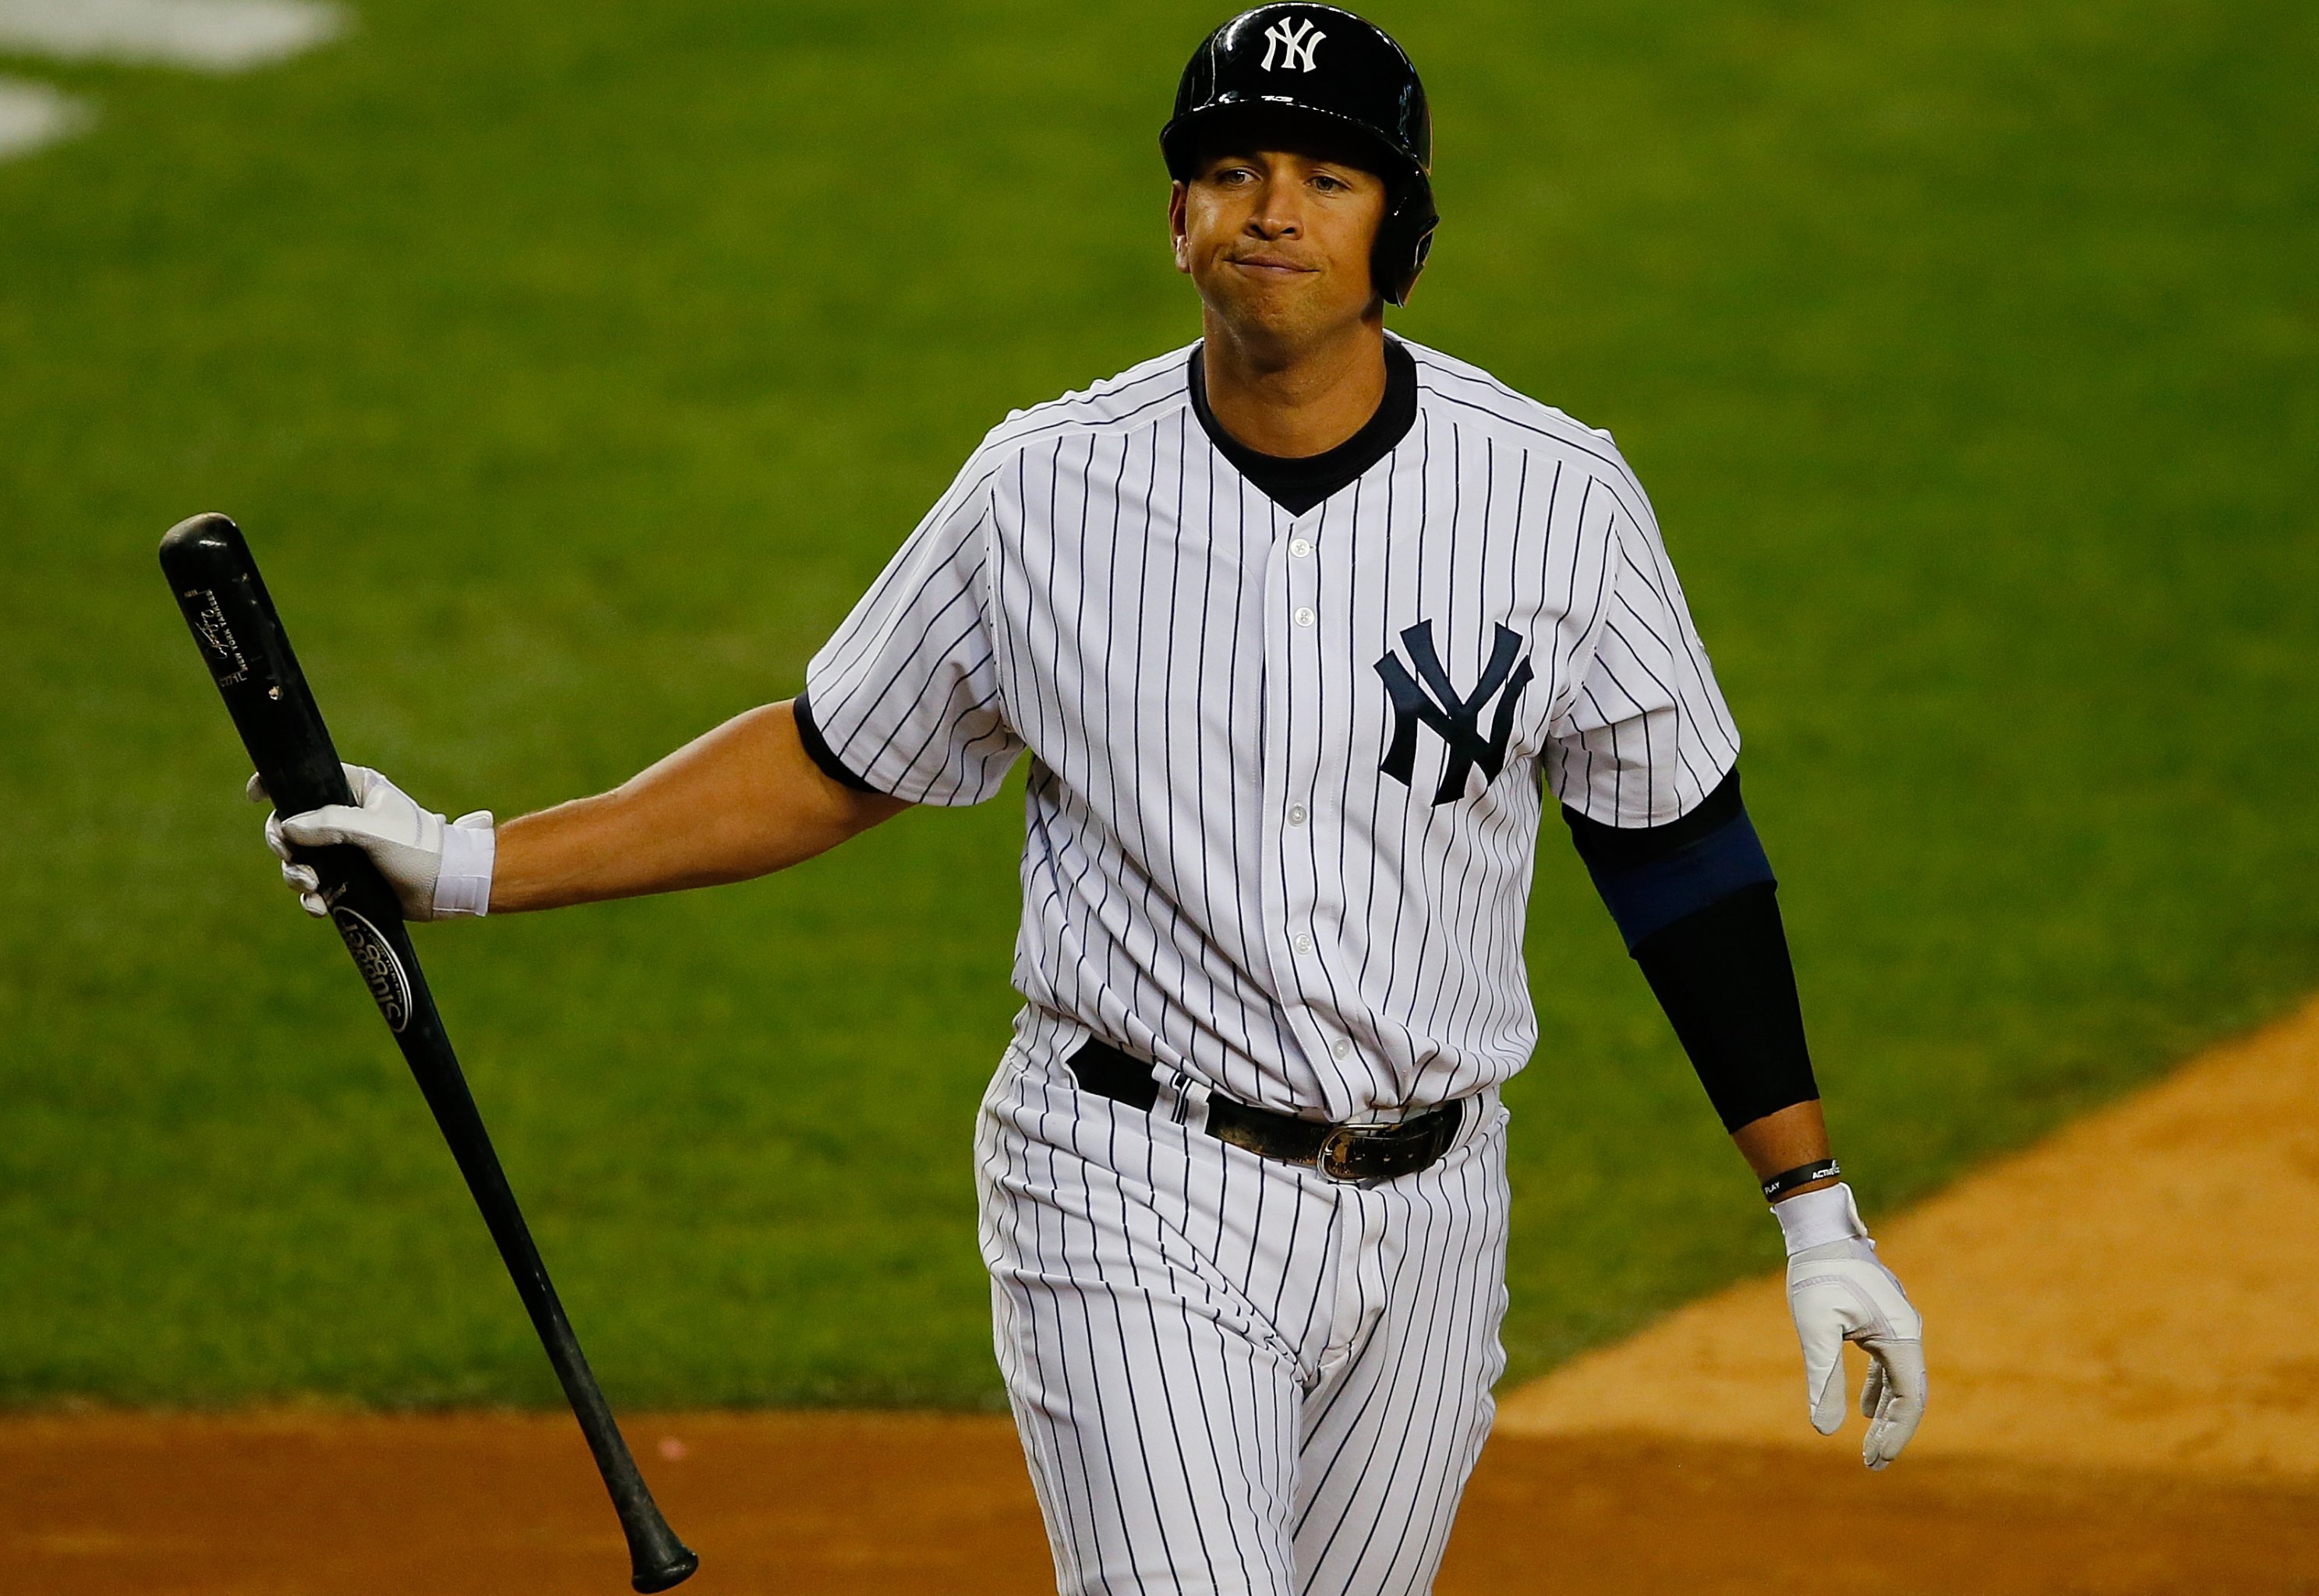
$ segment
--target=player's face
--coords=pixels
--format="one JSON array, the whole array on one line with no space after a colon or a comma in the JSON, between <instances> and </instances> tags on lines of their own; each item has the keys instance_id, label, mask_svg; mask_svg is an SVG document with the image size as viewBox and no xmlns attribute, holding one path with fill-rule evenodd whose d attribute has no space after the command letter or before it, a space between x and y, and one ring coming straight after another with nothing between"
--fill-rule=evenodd
<instances>
[{"instance_id":1,"label":"player's face","mask_svg":"<svg viewBox=\"0 0 2319 1596\"><path fill-rule=\"evenodd\" d=\"M1259 149L1214 154L1172 192L1170 215L1177 267L1191 275L1207 306L1232 323L1285 344L1300 344L1381 311L1382 302L1371 278L1371 249L1387 205L1386 185L1378 176L1321 149Z\"/></svg>"}]
</instances>

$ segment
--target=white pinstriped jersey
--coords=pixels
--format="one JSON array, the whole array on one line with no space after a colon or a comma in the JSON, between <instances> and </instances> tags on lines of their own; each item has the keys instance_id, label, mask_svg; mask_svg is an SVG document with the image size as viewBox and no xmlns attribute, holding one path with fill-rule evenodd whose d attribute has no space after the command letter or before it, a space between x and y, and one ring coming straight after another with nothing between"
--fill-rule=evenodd
<instances>
[{"instance_id":1,"label":"white pinstriped jersey","mask_svg":"<svg viewBox=\"0 0 2319 1596\"><path fill-rule=\"evenodd\" d=\"M1594 820L1631 828L1679 818L1733 766L1739 743L1641 488L1610 439L1458 361L1410 343L1418 374L1418 419L1387 456L1305 514L1292 516L1244 479L1205 434L1189 396L1187 348L1012 417L994 429L808 670L807 700L831 753L869 785L914 802L956 805L988 798L1022 751L1032 754L1015 983L1028 1002L1017 1027L1026 1056L1051 1058L1091 1032L1244 1102L1328 1120L1385 1120L1498 1084L1523 1066L1537 1037L1521 946L1543 789Z\"/></svg>"}]
</instances>

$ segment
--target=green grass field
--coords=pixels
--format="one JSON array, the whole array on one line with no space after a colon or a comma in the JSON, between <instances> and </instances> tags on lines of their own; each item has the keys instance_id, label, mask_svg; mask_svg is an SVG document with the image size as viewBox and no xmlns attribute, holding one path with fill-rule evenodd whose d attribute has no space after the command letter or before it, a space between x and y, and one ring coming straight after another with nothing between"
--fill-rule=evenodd
<instances>
[{"instance_id":1,"label":"green grass field","mask_svg":"<svg viewBox=\"0 0 2319 1596\"><path fill-rule=\"evenodd\" d=\"M548 1373L424 1110L334 942L281 892L238 789L245 767L152 563L158 533L194 509L226 509L248 528L343 745L440 807L519 810L609 785L727 714L794 691L805 661L988 424L1195 335L1196 302L1166 264L1155 129L1212 5L364 3L353 37L302 61L231 80L0 60L99 102L93 136L0 168L0 542L12 670L0 728L0 1402L218 1402L309 1393L383 1403L554 1401ZM1998 5L1441 0L1385 8L1436 95L1443 232L1405 329L1616 433L1649 487L1744 730L1751 803L1779 869L1832 1121L1863 1202L1883 1213L2319 983L2319 13L2296 4L2047 0ZM995 1401L969 1173L970 1114L1006 1033L1020 791L973 813L914 815L784 879L710 894L423 932L421 947L486 1114L609 1389L630 1404ZM1546 1040L1517 1087L1513 1367L1528 1375L1778 1255L1774 1231L1557 827L1545 843L1529 948Z\"/></svg>"}]
</instances>

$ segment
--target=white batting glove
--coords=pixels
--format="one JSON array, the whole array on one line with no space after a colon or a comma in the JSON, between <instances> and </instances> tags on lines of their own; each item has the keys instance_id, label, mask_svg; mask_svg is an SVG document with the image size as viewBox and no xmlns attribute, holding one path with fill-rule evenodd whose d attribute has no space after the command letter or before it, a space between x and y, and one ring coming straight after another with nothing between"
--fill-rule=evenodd
<instances>
[{"instance_id":1,"label":"white batting glove","mask_svg":"<svg viewBox=\"0 0 2319 1596\"><path fill-rule=\"evenodd\" d=\"M282 876L309 914L320 918L330 914L313 869L295 861L291 848L347 844L360 847L395 892L407 920L428 920L487 913L495 853L495 834L490 811L474 811L447 824L442 814L428 811L374 770L347 763L343 768L356 804L327 807L285 818L270 813L264 827L267 846L282 861ZM252 802L271 802L259 778L252 776L245 790Z\"/></svg>"},{"instance_id":2,"label":"white batting glove","mask_svg":"<svg viewBox=\"0 0 2319 1596\"><path fill-rule=\"evenodd\" d=\"M1878 1257L1845 1184L1787 1197L1772 1209L1786 1237L1789 1255L1787 1292L1805 1363L1807 1393L1813 1425L1823 1435L1835 1433L1843 1421L1845 1400L1841 1348L1847 1340L1860 1343L1872 1358L1859 1402L1871 1422L1863 1444L1863 1463L1880 1471L1899 1456L1917 1427L1926 1402L1926 1375L1922 1347L1922 1321L1897 1278Z\"/></svg>"}]
</instances>

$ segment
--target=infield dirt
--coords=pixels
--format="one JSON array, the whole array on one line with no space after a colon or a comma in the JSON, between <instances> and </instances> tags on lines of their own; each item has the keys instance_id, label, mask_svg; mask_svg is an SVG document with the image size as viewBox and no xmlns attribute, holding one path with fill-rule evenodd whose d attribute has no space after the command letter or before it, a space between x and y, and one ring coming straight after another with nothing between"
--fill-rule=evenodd
<instances>
[{"instance_id":1,"label":"infield dirt","mask_svg":"<svg viewBox=\"0 0 2319 1596\"><path fill-rule=\"evenodd\" d=\"M1924 1432L1900 1465L1872 1476L1856 1464L1857 1420L1834 1441L1809 1434L1775 1279L1745 1283L1507 1398L1448 1555L1444 1592L1749 1592L1799 1587L1894 1596L2319 1591L2319 1005L1883 1225L1885 1249L1926 1308L1934 1399ZM44 1415L0 1423L0 1562L8 1589L98 1596L368 1596L372 1592L580 1592L624 1589L624 1554L574 1430L556 1414L149 1416ZM635 1416L627 1425L672 1520L705 1555L697 1591L1032 1593L1052 1588L1036 1514L1009 1423L995 1417L783 1412Z\"/></svg>"},{"instance_id":2,"label":"infield dirt","mask_svg":"<svg viewBox=\"0 0 2319 1596\"><path fill-rule=\"evenodd\" d=\"M1630 1438L1501 1438L1492 1442L1471 1489L1439 1589L1452 1594L1610 1591L1712 1596L1806 1588L1893 1596L2287 1592L2319 1589L2319 1495L2306 1488L2126 1472L2034 1470L1935 1457L1873 1475L1834 1454ZM625 1591L626 1554L575 1434L556 1416L167 1418L118 1415L18 1421L0 1439L6 1588L60 1596L549 1596ZM1012 1427L1005 1419L771 1413L630 1420L670 1519L704 1557L689 1591L1032 1596L1054 1585Z\"/></svg>"}]
</instances>

